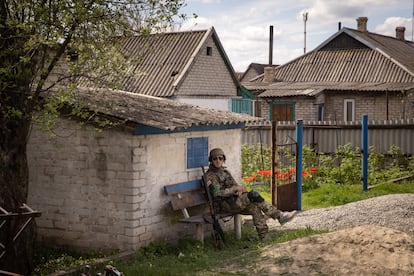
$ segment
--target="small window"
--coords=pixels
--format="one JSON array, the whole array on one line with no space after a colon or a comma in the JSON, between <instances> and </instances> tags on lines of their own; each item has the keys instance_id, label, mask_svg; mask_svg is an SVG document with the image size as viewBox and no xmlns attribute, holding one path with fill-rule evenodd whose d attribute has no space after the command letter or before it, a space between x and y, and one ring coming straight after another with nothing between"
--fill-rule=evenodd
<instances>
[{"instance_id":1,"label":"small window","mask_svg":"<svg viewBox=\"0 0 414 276\"><path fill-rule=\"evenodd\" d=\"M207 56L212 56L212 47L207 47Z\"/></svg>"},{"instance_id":2,"label":"small window","mask_svg":"<svg viewBox=\"0 0 414 276\"><path fill-rule=\"evenodd\" d=\"M351 121L351 122L355 120L355 100L353 99L345 99L344 102L344 121Z\"/></svg>"},{"instance_id":3,"label":"small window","mask_svg":"<svg viewBox=\"0 0 414 276\"><path fill-rule=\"evenodd\" d=\"M323 121L324 119L324 104L322 103L317 105L318 111L317 109L318 115L318 121Z\"/></svg>"},{"instance_id":4,"label":"small window","mask_svg":"<svg viewBox=\"0 0 414 276\"><path fill-rule=\"evenodd\" d=\"M208 164L208 137L198 137L196 138L188 138L187 141L187 169L200 167L203 166L207 166Z\"/></svg>"}]
</instances>

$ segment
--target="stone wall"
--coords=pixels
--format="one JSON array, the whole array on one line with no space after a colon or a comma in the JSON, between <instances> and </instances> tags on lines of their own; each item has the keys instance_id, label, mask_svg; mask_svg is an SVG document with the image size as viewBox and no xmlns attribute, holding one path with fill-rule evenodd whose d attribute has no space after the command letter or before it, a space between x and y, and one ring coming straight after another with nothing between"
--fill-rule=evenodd
<instances>
[{"instance_id":1,"label":"stone wall","mask_svg":"<svg viewBox=\"0 0 414 276\"><path fill-rule=\"evenodd\" d=\"M36 219L38 227L38 240L45 243L71 247L78 250L103 249L133 250L157 240L175 241L182 236L195 234L195 226L176 223L177 218L181 216L181 212L171 212L167 206L167 199L162 190L164 185L196 179L201 176L201 168L186 169L186 140L191 137L209 137L209 148L222 147L227 156L229 169L233 172L235 178L241 181L241 129L230 130L195 132L142 136L132 136L132 129L116 129L97 131L91 127L78 125L75 121L63 120L61 126L55 130L56 136L52 137L47 133L41 131L35 126L32 131L28 145L29 179L29 206L42 212L42 216Z\"/></svg>"}]
</instances>

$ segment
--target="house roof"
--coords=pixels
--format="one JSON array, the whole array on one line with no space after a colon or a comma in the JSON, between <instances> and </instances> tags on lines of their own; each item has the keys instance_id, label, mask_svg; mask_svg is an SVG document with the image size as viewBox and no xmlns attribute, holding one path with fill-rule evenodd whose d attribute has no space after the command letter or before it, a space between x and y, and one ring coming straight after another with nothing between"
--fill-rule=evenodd
<instances>
[{"instance_id":1,"label":"house roof","mask_svg":"<svg viewBox=\"0 0 414 276\"><path fill-rule=\"evenodd\" d=\"M306 95L313 96L325 90L345 91L406 91L414 88L414 43L366 32L344 28L329 38L314 50L275 69L274 83L262 83L263 75L248 84L242 84L248 89L266 91L260 94L260 97L274 97Z\"/></svg>"},{"instance_id":2,"label":"house roof","mask_svg":"<svg viewBox=\"0 0 414 276\"><path fill-rule=\"evenodd\" d=\"M239 80L243 81L243 80L248 73L252 71L254 71L256 76L262 75L264 72L264 68L270 66L269 64L251 63L248 67L245 72L241 73L240 77L239 75ZM279 65L271 65L276 68ZM249 81L251 80L246 80Z\"/></svg>"},{"instance_id":3,"label":"house roof","mask_svg":"<svg viewBox=\"0 0 414 276\"><path fill-rule=\"evenodd\" d=\"M193 31L163 33L146 36L136 36L124 38L122 45L126 52L134 62L129 69L129 73L122 82L120 89L126 91L147 95L162 97L169 97L174 96L175 89L178 89L199 55L202 54L203 46L212 38L220 53L237 87L239 87L239 82L232 66L216 33L215 29L212 26L210 29Z\"/></svg>"},{"instance_id":4,"label":"house roof","mask_svg":"<svg viewBox=\"0 0 414 276\"><path fill-rule=\"evenodd\" d=\"M414 89L414 83L356 83L344 82L340 83L328 82L275 82L273 83L264 85L258 84L249 86L250 89L258 91L263 91L259 97L278 97L301 96L315 96L322 92L329 90L330 91L359 91L370 92L397 91Z\"/></svg>"},{"instance_id":5,"label":"house roof","mask_svg":"<svg viewBox=\"0 0 414 276\"><path fill-rule=\"evenodd\" d=\"M106 90L88 89L84 88L74 92L75 98L75 102L81 106L99 113L111 116L128 123L139 124L163 130L181 130L196 126L219 126L246 123L256 123L265 121L263 118L253 117L249 115L199 107L190 105L167 99L133 93L117 90Z\"/></svg>"},{"instance_id":6,"label":"house roof","mask_svg":"<svg viewBox=\"0 0 414 276\"><path fill-rule=\"evenodd\" d=\"M330 40L334 39L344 33L352 37L368 47L373 50L377 51L386 57L390 58L402 68L410 72L413 77L414 75L414 42L408 41L407 40L403 41L397 39L393 37L378 34L366 31L364 32L349 28L343 28L341 31L337 32L334 36L323 43L318 47L315 50L323 49Z\"/></svg>"}]
</instances>

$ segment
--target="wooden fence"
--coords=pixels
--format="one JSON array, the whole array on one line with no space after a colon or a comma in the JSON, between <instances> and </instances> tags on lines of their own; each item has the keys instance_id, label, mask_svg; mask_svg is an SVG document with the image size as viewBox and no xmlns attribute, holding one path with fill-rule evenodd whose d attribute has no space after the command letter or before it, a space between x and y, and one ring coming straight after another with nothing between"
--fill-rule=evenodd
<instances>
[{"instance_id":1,"label":"wooden fence","mask_svg":"<svg viewBox=\"0 0 414 276\"><path fill-rule=\"evenodd\" d=\"M362 127L361 121L349 122L325 122L303 121L303 144L315 148L318 152L329 153L335 152L338 146L348 144L348 143L356 147L361 147ZM406 120L378 121L368 121L368 145L374 147L376 152L381 153L387 153L392 145L399 147L405 154L414 155L414 119ZM248 125L243 131L242 143L247 144L256 144L271 145L271 123L261 125ZM289 143L296 138L296 122L278 122L276 130L276 144L282 144Z\"/></svg>"}]
</instances>

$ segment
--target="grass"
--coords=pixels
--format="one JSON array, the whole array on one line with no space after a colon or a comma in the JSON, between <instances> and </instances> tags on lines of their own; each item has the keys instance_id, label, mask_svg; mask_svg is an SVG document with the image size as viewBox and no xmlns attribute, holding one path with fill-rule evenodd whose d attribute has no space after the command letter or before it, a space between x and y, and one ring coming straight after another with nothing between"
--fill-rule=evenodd
<instances>
[{"instance_id":1,"label":"grass","mask_svg":"<svg viewBox=\"0 0 414 276\"><path fill-rule=\"evenodd\" d=\"M250 227L242 227L242 240L237 240L232 232L225 232L226 243L223 249L219 251L215 250L212 238L207 238L204 245L194 240L181 240L178 245L174 246L163 242L153 243L146 247L139 249L129 261L114 261L110 263L115 266L126 275L192 275L196 273L200 275L229 275L233 274L244 275L237 273L237 267L233 267L233 263L242 264L244 268L250 268L254 269L260 253L267 245L296 239L302 237L316 234L322 232L309 229L291 230L287 231L275 230L270 231L270 239L264 243L259 241L254 228ZM405 181L398 184L392 183L382 183L367 191L362 191L362 184L352 185L325 184L316 189L304 193L302 197L302 209L306 210L341 205L383 195L403 193L414 193L414 181ZM38 275L46 275L53 272L53 268L43 269L38 267ZM103 266L96 266L91 268L91 275L103 271ZM290 262L285 259L278 259L274 262ZM86 257L80 257L85 264ZM226 271L221 271L220 268L226 268ZM265 194L266 199L270 196Z\"/></svg>"},{"instance_id":2,"label":"grass","mask_svg":"<svg viewBox=\"0 0 414 276\"><path fill-rule=\"evenodd\" d=\"M399 184L389 182L385 182L377 185L373 188L363 192L362 184L352 185L323 184L317 189L312 190L303 194L302 199L302 209L307 210L311 209L342 205L347 203L354 202L374 197L390 194L414 193L414 181L406 181Z\"/></svg>"},{"instance_id":3,"label":"grass","mask_svg":"<svg viewBox=\"0 0 414 276\"><path fill-rule=\"evenodd\" d=\"M138 251L134 257L129 261L121 261L112 263L126 275L192 275L196 274L205 275L212 275L217 273L224 274L219 268L224 268L231 267L234 263L243 264L243 268L254 268L257 263L261 252L266 245L296 239L300 237L312 235L321 232L308 229L281 231L272 230L269 234L271 238L265 242L259 242L256 231L251 227L244 227L241 240L236 240L233 234L227 232L225 236L226 242L222 250L215 250L212 239L206 239L203 247L199 242L192 240L183 240L176 246L153 243L149 246Z\"/></svg>"}]
</instances>

